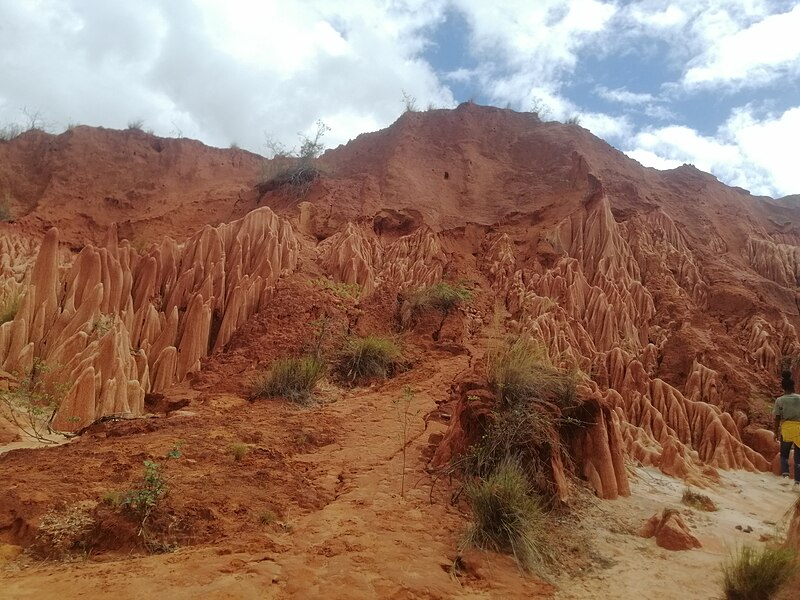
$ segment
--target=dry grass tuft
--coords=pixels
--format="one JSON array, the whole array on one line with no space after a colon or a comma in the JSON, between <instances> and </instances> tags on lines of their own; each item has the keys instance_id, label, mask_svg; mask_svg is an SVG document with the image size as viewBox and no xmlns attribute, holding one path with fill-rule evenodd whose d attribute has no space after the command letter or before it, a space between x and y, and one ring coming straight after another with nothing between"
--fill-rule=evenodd
<instances>
[{"instance_id":1,"label":"dry grass tuft","mask_svg":"<svg viewBox=\"0 0 800 600\"><path fill-rule=\"evenodd\" d=\"M681 501L686 505L696 509L708 512L714 512L718 510L718 508L714 501L706 495L695 492L688 487L683 493Z\"/></svg>"},{"instance_id":2,"label":"dry grass tuft","mask_svg":"<svg viewBox=\"0 0 800 600\"><path fill-rule=\"evenodd\" d=\"M727 600L768 600L784 586L792 577L795 573L796 564L794 551L790 549L771 547L756 548L749 546L744 546L723 565L723 591Z\"/></svg>"},{"instance_id":3,"label":"dry grass tuft","mask_svg":"<svg viewBox=\"0 0 800 600\"><path fill-rule=\"evenodd\" d=\"M244 459L247 454L249 449L246 443L238 442L231 445L229 449L229 453L233 458L235 462L240 462Z\"/></svg>"},{"instance_id":4,"label":"dry grass tuft","mask_svg":"<svg viewBox=\"0 0 800 600\"><path fill-rule=\"evenodd\" d=\"M394 374L402 362L402 352L400 347L394 339L376 336L367 336L365 337L353 337L348 339L339 353L338 362L338 370L342 377L352 383L367 382L373 379L383 379Z\"/></svg>"},{"instance_id":5,"label":"dry grass tuft","mask_svg":"<svg viewBox=\"0 0 800 600\"><path fill-rule=\"evenodd\" d=\"M30 553L37 557L45 559L65 559L76 553L85 553L88 549L88 537L95 525L95 521L92 517L88 508L81 505L73 505L60 510L52 510L43 515L40 522L38 534L30 548Z\"/></svg>"},{"instance_id":6,"label":"dry grass tuft","mask_svg":"<svg viewBox=\"0 0 800 600\"><path fill-rule=\"evenodd\" d=\"M252 397L259 398L282 397L296 403L308 403L311 399L314 388L325 375L325 365L320 359L313 356L306 356L298 358L284 358L274 361L267 372L255 379L252 386Z\"/></svg>"},{"instance_id":7,"label":"dry grass tuft","mask_svg":"<svg viewBox=\"0 0 800 600\"><path fill-rule=\"evenodd\" d=\"M473 522L466 534L462 545L497 551L510 551L522 568L528 571L538 571L543 563L545 542L542 511L538 500L533 493L523 469L514 458L506 458L487 478L474 480L467 484L466 493L473 512Z\"/></svg>"},{"instance_id":8,"label":"dry grass tuft","mask_svg":"<svg viewBox=\"0 0 800 600\"><path fill-rule=\"evenodd\" d=\"M489 383L498 394L503 404L512 406L533 400L542 400L550 402L562 409L574 407L576 403L577 374L561 370L552 365L545 348L529 336L520 336L510 340L502 346L491 351L489 355Z\"/></svg>"}]
</instances>

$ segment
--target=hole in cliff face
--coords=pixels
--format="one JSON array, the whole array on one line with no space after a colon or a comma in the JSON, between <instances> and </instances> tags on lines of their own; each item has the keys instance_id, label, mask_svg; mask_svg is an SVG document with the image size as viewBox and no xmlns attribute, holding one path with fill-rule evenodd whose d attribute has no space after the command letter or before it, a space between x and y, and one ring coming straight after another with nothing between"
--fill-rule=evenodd
<instances>
[{"instance_id":1,"label":"hole in cliff face","mask_svg":"<svg viewBox=\"0 0 800 600\"><path fill-rule=\"evenodd\" d=\"M447 180L449 179L449 172L445 171L444 174L444 179Z\"/></svg>"},{"instance_id":2,"label":"hole in cliff face","mask_svg":"<svg viewBox=\"0 0 800 600\"><path fill-rule=\"evenodd\" d=\"M418 211L412 210L398 211L390 209L384 209L377 214L373 219L373 230L380 236L401 236L408 235L420 227L423 221L421 215Z\"/></svg>"}]
</instances>

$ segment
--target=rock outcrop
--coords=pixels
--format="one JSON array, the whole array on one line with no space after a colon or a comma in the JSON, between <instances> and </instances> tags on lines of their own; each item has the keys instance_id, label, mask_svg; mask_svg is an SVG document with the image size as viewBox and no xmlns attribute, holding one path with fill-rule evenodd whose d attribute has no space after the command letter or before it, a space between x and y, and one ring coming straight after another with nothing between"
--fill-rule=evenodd
<instances>
[{"instance_id":1,"label":"rock outcrop","mask_svg":"<svg viewBox=\"0 0 800 600\"><path fill-rule=\"evenodd\" d=\"M22 376L34 371L52 388L65 388L63 400L52 424L61 431L77 430L106 415L142 415L145 393L162 391L199 370L202 358L225 347L236 329L269 300L271 287L280 275L295 268L300 247L290 224L264 207L235 222L215 228L207 227L181 244L169 239L141 254L126 241L119 243L113 228L102 247L84 246L68 270L60 274L58 230L50 228L42 243L29 279L24 283L21 304L13 320L0 326L0 363L4 371Z\"/></svg>"},{"instance_id":2,"label":"rock outcrop","mask_svg":"<svg viewBox=\"0 0 800 600\"><path fill-rule=\"evenodd\" d=\"M665 508L659 513L651 517L645 524L640 533L642 537L649 538L654 537L657 545L668 550L675 551L689 550L702 547L701 543L691 532L678 511Z\"/></svg>"}]
</instances>

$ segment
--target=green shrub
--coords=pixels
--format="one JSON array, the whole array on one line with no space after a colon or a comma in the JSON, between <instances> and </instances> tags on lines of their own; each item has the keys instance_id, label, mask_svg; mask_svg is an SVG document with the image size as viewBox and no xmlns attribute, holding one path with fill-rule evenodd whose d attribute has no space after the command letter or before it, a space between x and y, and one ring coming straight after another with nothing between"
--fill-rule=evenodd
<instances>
[{"instance_id":1,"label":"green shrub","mask_svg":"<svg viewBox=\"0 0 800 600\"><path fill-rule=\"evenodd\" d=\"M563 372L552 365L545 349L528 336L521 336L511 340L501 348L490 353L488 366L489 382L503 403L509 406L532 400L542 400L550 402L563 409L576 405L576 393L577 379L574 373Z\"/></svg>"},{"instance_id":2,"label":"green shrub","mask_svg":"<svg viewBox=\"0 0 800 600\"><path fill-rule=\"evenodd\" d=\"M795 574L795 554L791 549L770 547L756 548L749 546L744 546L723 565L723 589L727 600L769 600Z\"/></svg>"},{"instance_id":3,"label":"green shrub","mask_svg":"<svg viewBox=\"0 0 800 600\"><path fill-rule=\"evenodd\" d=\"M117 496L112 492L103 494L103 501L119 506L128 508L139 520L139 533L151 549L156 547L149 544L147 532L147 521L160 505L161 499L167 495L169 490L168 481L163 475L161 464L152 460L143 460L144 471L140 486L134 489L129 490ZM177 442L165 456L167 460L178 459L182 456L181 446L184 442Z\"/></svg>"},{"instance_id":4,"label":"green shrub","mask_svg":"<svg viewBox=\"0 0 800 600\"><path fill-rule=\"evenodd\" d=\"M235 462L241 462L247 454L249 450L248 446L243 443L239 442L231 445L229 451Z\"/></svg>"},{"instance_id":5,"label":"green shrub","mask_svg":"<svg viewBox=\"0 0 800 600\"><path fill-rule=\"evenodd\" d=\"M159 464L150 460L143 461L144 471L141 487L124 493L121 504L128 507L138 515L142 530L148 518L156 508L162 496L166 495L168 488L167 483L161 474L161 468Z\"/></svg>"},{"instance_id":6,"label":"green shrub","mask_svg":"<svg viewBox=\"0 0 800 600\"><path fill-rule=\"evenodd\" d=\"M716 504L707 496L694 491L688 488L683 493L681 501L686 505L707 512L713 512L718 509Z\"/></svg>"},{"instance_id":7,"label":"green shrub","mask_svg":"<svg viewBox=\"0 0 800 600\"><path fill-rule=\"evenodd\" d=\"M441 282L422 289L416 292L410 297L410 301L412 313L416 313L423 312L427 310L436 310L446 314L449 313L462 304L470 302L472 298L472 294L462 283L454 284Z\"/></svg>"},{"instance_id":8,"label":"green shrub","mask_svg":"<svg viewBox=\"0 0 800 600\"><path fill-rule=\"evenodd\" d=\"M135 119L128 122L127 126L127 130L132 131L143 131L143 127L144 123L143 119Z\"/></svg>"},{"instance_id":9,"label":"green shrub","mask_svg":"<svg viewBox=\"0 0 800 600\"><path fill-rule=\"evenodd\" d=\"M282 397L294 402L303 403L309 400L316 385L325 374L325 366L321 360L313 356L306 356L298 358L284 358L274 361L266 373L256 378L253 384L252 396L256 398Z\"/></svg>"},{"instance_id":10,"label":"green shrub","mask_svg":"<svg viewBox=\"0 0 800 600\"><path fill-rule=\"evenodd\" d=\"M398 344L390 338L374 336L348 338L339 354L338 365L338 370L342 377L353 383L366 381L377 378L385 378L393 374L402 360L402 353Z\"/></svg>"},{"instance_id":11,"label":"green shrub","mask_svg":"<svg viewBox=\"0 0 800 600\"><path fill-rule=\"evenodd\" d=\"M466 534L463 545L498 551L510 551L523 569L534 572L542 562L544 556L543 517L539 502L533 494L523 469L513 458L507 458L485 479L477 479L467 483L466 492L473 514L473 521Z\"/></svg>"}]
</instances>

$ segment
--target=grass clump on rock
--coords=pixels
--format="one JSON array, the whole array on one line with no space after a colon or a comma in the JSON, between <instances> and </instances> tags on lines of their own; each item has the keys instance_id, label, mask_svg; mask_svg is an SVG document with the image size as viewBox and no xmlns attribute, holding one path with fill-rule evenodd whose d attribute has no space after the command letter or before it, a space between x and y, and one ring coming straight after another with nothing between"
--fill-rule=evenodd
<instances>
[{"instance_id":1,"label":"grass clump on rock","mask_svg":"<svg viewBox=\"0 0 800 600\"><path fill-rule=\"evenodd\" d=\"M502 403L507 406L514 406L527 401L538 400L550 402L563 409L573 407L576 403L577 379L573 373L566 372L553 366L548 356L546 349L529 336L520 336L509 341L499 348L490 352L488 369L490 385L497 393Z\"/></svg>"},{"instance_id":2,"label":"grass clump on rock","mask_svg":"<svg viewBox=\"0 0 800 600\"><path fill-rule=\"evenodd\" d=\"M266 372L254 380L252 388L252 397L259 398L282 397L297 403L304 403L310 400L315 387L325 374L325 366L321 359L314 356L305 356L297 358L283 358L275 360Z\"/></svg>"},{"instance_id":3,"label":"grass clump on rock","mask_svg":"<svg viewBox=\"0 0 800 600\"><path fill-rule=\"evenodd\" d=\"M486 478L470 481L466 487L466 494L473 513L473 521L464 538L462 546L473 546L483 549L512 553L520 566L527 571L537 571L544 557L543 516L539 501L533 492L524 470L514 457L506 457Z\"/></svg>"},{"instance_id":4,"label":"grass clump on rock","mask_svg":"<svg viewBox=\"0 0 800 600\"><path fill-rule=\"evenodd\" d=\"M410 299L413 312L421 312L428 309L437 310L443 313L448 313L464 303L468 303L472 298L472 294L462 283L454 284L445 282L441 282L422 289L413 294Z\"/></svg>"},{"instance_id":5,"label":"grass clump on rock","mask_svg":"<svg viewBox=\"0 0 800 600\"><path fill-rule=\"evenodd\" d=\"M370 336L349 338L345 343L339 354L338 369L341 376L351 383L365 382L374 379L390 377L399 366L402 360L402 351L396 341L391 338L370 335Z\"/></svg>"},{"instance_id":6,"label":"grass clump on rock","mask_svg":"<svg viewBox=\"0 0 800 600\"><path fill-rule=\"evenodd\" d=\"M767 600L773 597L791 578L795 573L796 564L794 551L787 548L770 547L756 548L749 546L744 546L723 565L723 591L727 600Z\"/></svg>"},{"instance_id":7,"label":"grass clump on rock","mask_svg":"<svg viewBox=\"0 0 800 600\"><path fill-rule=\"evenodd\" d=\"M472 292L461 283L453 284L445 282L442 282L423 288L413 293L403 302L400 312L400 320L402 327L407 327L420 315L429 311L436 311L442 314L443 319L459 306L472 301Z\"/></svg>"}]
</instances>

